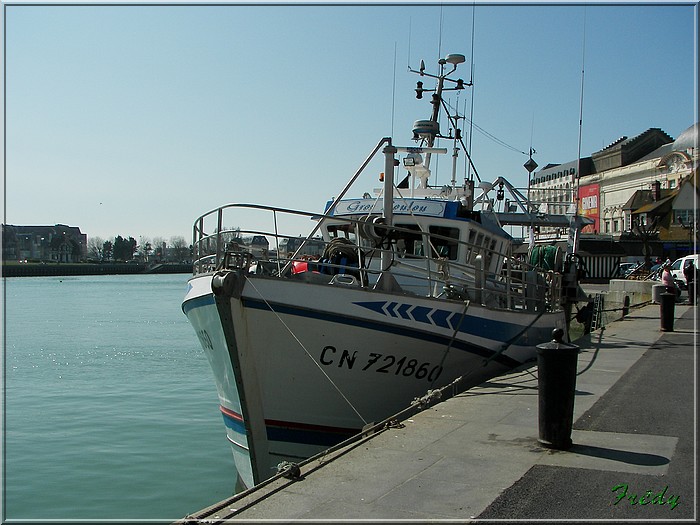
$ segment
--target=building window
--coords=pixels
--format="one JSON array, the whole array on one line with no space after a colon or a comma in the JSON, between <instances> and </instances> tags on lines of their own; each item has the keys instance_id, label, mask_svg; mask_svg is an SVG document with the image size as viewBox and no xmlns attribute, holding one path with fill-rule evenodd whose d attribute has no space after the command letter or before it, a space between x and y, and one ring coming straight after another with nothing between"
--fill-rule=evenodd
<instances>
[{"instance_id":1,"label":"building window","mask_svg":"<svg viewBox=\"0 0 700 525\"><path fill-rule=\"evenodd\" d=\"M605 233L610 233L610 222L611 221L607 220L605 222L604 228L605 226Z\"/></svg>"},{"instance_id":2,"label":"building window","mask_svg":"<svg viewBox=\"0 0 700 525\"><path fill-rule=\"evenodd\" d=\"M614 219L613 222L613 233L617 233L619 230L619 221L616 219Z\"/></svg>"},{"instance_id":3,"label":"building window","mask_svg":"<svg viewBox=\"0 0 700 525\"><path fill-rule=\"evenodd\" d=\"M694 220L694 210L690 209L680 209L678 210L674 210L674 215L673 222L677 224L691 224Z\"/></svg>"}]
</instances>

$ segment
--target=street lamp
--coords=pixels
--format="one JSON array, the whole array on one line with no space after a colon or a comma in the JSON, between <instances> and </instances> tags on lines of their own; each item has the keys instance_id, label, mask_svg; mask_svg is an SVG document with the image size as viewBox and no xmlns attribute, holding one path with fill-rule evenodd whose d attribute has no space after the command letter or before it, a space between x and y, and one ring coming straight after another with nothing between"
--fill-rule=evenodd
<instances>
[{"instance_id":1,"label":"street lamp","mask_svg":"<svg viewBox=\"0 0 700 525\"><path fill-rule=\"evenodd\" d=\"M530 146L529 153L529 159L523 166L528 172L527 203L528 201L528 214L533 211L529 209L530 207L531 199L530 192L531 180L532 172L539 166L532 158L532 154L537 152ZM532 247L534 242L534 228L532 224L530 225L529 240L529 246Z\"/></svg>"}]
</instances>

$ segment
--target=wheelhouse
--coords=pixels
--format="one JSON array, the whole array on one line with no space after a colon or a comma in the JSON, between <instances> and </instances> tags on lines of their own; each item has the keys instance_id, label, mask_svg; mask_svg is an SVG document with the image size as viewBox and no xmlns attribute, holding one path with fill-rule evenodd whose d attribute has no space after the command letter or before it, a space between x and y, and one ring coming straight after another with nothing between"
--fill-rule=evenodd
<instances>
[{"instance_id":1,"label":"wheelhouse","mask_svg":"<svg viewBox=\"0 0 700 525\"><path fill-rule=\"evenodd\" d=\"M488 273L496 275L500 273L512 239L501 227L494 223L483 223L483 216L466 210L458 201L439 201L424 199L403 201L394 207L394 224L390 230L385 229L381 221L381 213L375 210L375 201L368 199L340 201L330 215L339 218L326 220L321 226L322 235L327 242L337 238L345 238L367 250L379 245L397 254L399 259L442 259L462 265L474 265L479 254L484 258L483 267Z\"/></svg>"}]
</instances>

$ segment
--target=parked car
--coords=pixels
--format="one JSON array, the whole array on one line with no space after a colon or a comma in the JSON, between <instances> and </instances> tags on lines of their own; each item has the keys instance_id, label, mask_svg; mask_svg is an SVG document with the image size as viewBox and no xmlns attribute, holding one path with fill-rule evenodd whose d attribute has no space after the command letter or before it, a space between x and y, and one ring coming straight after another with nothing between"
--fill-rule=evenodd
<instances>
[{"instance_id":1,"label":"parked car","mask_svg":"<svg viewBox=\"0 0 700 525\"><path fill-rule=\"evenodd\" d=\"M674 261L671 266L671 273L674 279L683 290L687 289L687 284L683 270L687 267L691 260L692 260L697 270L698 267L698 262L699 254L694 254L679 258Z\"/></svg>"},{"instance_id":2,"label":"parked car","mask_svg":"<svg viewBox=\"0 0 700 525\"><path fill-rule=\"evenodd\" d=\"M619 264L618 271L620 278L626 278L638 265L638 263L628 262L624 262Z\"/></svg>"}]
</instances>

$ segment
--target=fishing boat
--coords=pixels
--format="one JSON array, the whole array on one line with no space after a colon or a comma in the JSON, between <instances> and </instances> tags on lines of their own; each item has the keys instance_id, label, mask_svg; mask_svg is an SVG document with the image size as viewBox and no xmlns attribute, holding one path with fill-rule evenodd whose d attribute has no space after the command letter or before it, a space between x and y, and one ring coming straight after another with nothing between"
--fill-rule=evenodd
<instances>
[{"instance_id":1,"label":"fishing boat","mask_svg":"<svg viewBox=\"0 0 700 525\"><path fill-rule=\"evenodd\" d=\"M470 84L451 76L465 57L454 53L438 61L438 73L427 73L423 61L416 73L435 82L433 90L417 83L416 94L431 93L432 113L429 119L415 121L410 146L397 146L391 137L382 138L336 198L331 199L322 211L307 212L258 204L227 204L196 218L193 229L194 269L182 306L210 363L218 393L220 409L239 475L244 487L251 487L274 475L281 463L300 461L361 432L369 424L383 421L423 396L460 380L465 389L535 359L536 345L551 340L553 328L566 330L571 304L580 298L575 250L579 226L574 215L549 215L503 178L481 182L462 139L457 112L451 116L443 99L446 91L466 89ZM518 253L516 241L505 226L570 228L568 250L548 249ZM452 183L434 188L430 185L431 159L449 152L437 145L440 138L452 146ZM353 185L373 158L383 159L382 187L347 198ZM300 218L310 222L310 233L301 239L284 225L298 224ZM457 158L462 151L470 176L457 182ZM245 234L259 240L254 250L242 240ZM448 133L441 133L439 117L446 113ZM398 181L400 168L405 169L405 180ZM243 226L246 218L255 226Z\"/></svg>"}]
</instances>

